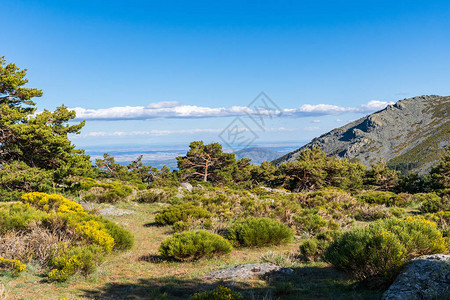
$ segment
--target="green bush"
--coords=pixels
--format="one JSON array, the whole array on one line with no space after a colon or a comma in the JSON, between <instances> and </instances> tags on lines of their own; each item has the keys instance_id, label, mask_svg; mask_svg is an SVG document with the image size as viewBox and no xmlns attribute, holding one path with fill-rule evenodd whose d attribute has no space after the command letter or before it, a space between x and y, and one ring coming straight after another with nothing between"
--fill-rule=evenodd
<instances>
[{"instance_id":1,"label":"green bush","mask_svg":"<svg viewBox=\"0 0 450 300\"><path fill-rule=\"evenodd\" d=\"M36 262L42 267L51 269L48 273L48 280L64 281L77 272L89 273L93 271L103 256L114 249L123 250L131 248L134 240L133 235L113 222L102 217L86 213L80 204L55 194L51 195L39 192L34 192L21 195L22 203L0 204L0 235L13 230L18 234L25 236L37 229L54 234L55 239L42 237L54 243L45 254L39 253L40 257L46 257ZM31 239L27 239L24 245L33 249L40 239L35 241L31 235Z\"/></svg>"},{"instance_id":2,"label":"green bush","mask_svg":"<svg viewBox=\"0 0 450 300\"><path fill-rule=\"evenodd\" d=\"M325 260L331 263L337 268L352 273L357 279L370 281L374 285L382 285L392 282L404 264L410 259L422 255L447 252L446 244L441 232L436 229L436 224L427 220L422 217L408 217L402 220L396 218L377 221L364 228L359 228L346 232L328 247L324 256Z\"/></svg>"},{"instance_id":3,"label":"green bush","mask_svg":"<svg viewBox=\"0 0 450 300\"><path fill-rule=\"evenodd\" d=\"M191 203L185 203L183 204L173 205L162 210L164 211L157 214L155 218L156 223L163 225L171 225L179 221L186 221L190 218L195 219L200 219L204 218L206 219L211 217L211 215L206 209L196 206Z\"/></svg>"},{"instance_id":4,"label":"green bush","mask_svg":"<svg viewBox=\"0 0 450 300\"><path fill-rule=\"evenodd\" d=\"M229 241L218 235L210 233L204 230L198 230L196 231L187 231L179 233L175 233L174 236L166 239L162 242L159 248L159 252L165 259L172 259L180 261L188 261L197 260L203 257L208 257L230 253L232 251L232 247Z\"/></svg>"},{"instance_id":5,"label":"green bush","mask_svg":"<svg viewBox=\"0 0 450 300\"><path fill-rule=\"evenodd\" d=\"M290 242L292 241L294 234L291 229L279 221L268 218L261 218L251 217L245 220L235 222L229 229L226 236L237 245L242 246L262 246L277 245Z\"/></svg>"},{"instance_id":6,"label":"green bush","mask_svg":"<svg viewBox=\"0 0 450 300\"><path fill-rule=\"evenodd\" d=\"M210 291L200 292L193 295L190 299L193 300L243 300L243 296L240 293L233 291L229 288L221 286L218 287Z\"/></svg>"},{"instance_id":7,"label":"green bush","mask_svg":"<svg viewBox=\"0 0 450 300\"><path fill-rule=\"evenodd\" d=\"M17 201L23 193L34 191L38 191L47 192L52 190L53 176L53 171L45 170L28 166L25 162L14 161L9 164L3 162L0 169L0 201Z\"/></svg>"},{"instance_id":8,"label":"green bush","mask_svg":"<svg viewBox=\"0 0 450 300\"><path fill-rule=\"evenodd\" d=\"M299 247L299 253L301 258L306 261L316 261L322 258L325 251L330 244L332 242L339 236L341 235L341 232L336 230L327 230L329 231L322 232L316 235L314 238L305 240Z\"/></svg>"},{"instance_id":9,"label":"green bush","mask_svg":"<svg viewBox=\"0 0 450 300\"><path fill-rule=\"evenodd\" d=\"M357 198L368 204L377 204L381 205L383 204L387 206L391 206L395 203L397 196L395 193L384 191L367 191L357 196Z\"/></svg>"},{"instance_id":10,"label":"green bush","mask_svg":"<svg viewBox=\"0 0 450 300\"><path fill-rule=\"evenodd\" d=\"M328 187L320 189L319 191L309 193L306 198L306 199L301 202L302 205L311 208L318 206L322 206L327 205L331 202L347 202L353 199L350 194L346 192L339 188L333 187Z\"/></svg>"},{"instance_id":11,"label":"green bush","mask_svg":"<svg viewBox=\"0 0 450 300\"><path fill-rule=\"evenodd\" d=\"M441 198L435 193L421 193L415 195L416 199L421 203L419 210L423 213L435 213L439 211L444 209L444 207L441 201Z\"/></svg>"},{"instance_id":12,"label":"green bush","mask_svg":"<svg viewBox=\"0 0 450 300\"><path fill-rule=\"evenodd\" d=\"M315 234L323 230L327 227L327 222L324 218L317 214L317 210L305 210L300 214L294 217L296 228L298 232L313 234Z\"/></svg>"},{"instance_id":13,"label":"green bush","mask_svg":"<svg viewBox=\"0 0 450 300\"><path fill-rule=\"evenodd\" d=\"M136 198L137 201L143 203L169 203L172 197L172 193L162 189L147 189L149 190L144 190L139 192Z\"/></svg>"},{"instance_id":14,"label":"green bush","mask_svg":"<svg viewBox=\"0 0 450 300\"><path fill-rule=\"evenodd\" d=\"M103 223L104 226L109 235L113 238L115 242L114 249L117 250L126 250L131 249L134 244L134 238L133 234L129 231L121 227L115 223L102 217L98 217L97 221Z\"/></svg>"},{"instance_id":15,"label":"green bush","mask_svg":"<svg viewBox=\"0 0 450 300\"><path fill-rule=\"evenodd\" d=\"M355 220L362 221L372 221L380 219L383 219L391 217L391 212L383 205L372 205L362 204L365 205L357 209L356 210L353 216L354 216Z\"/></svg>"},{"instance_id":16,"label":"green bush","mask_svg":"<svg viewBox=\"0 0 450 300\"><path fill-rule=\"evenodd\" d=\"M5 233L10 230L16 229L23 230L27 229L31 222L39 222L49 219L48 215L44 212L37 210L29 205L20 203L13 203L8 205L7 205L0 208L0 232Z\"/></svg>"},{"instance_id":17,"label":"green bush","mask_svg":"<svg viewBox=\"0 0 450 300\"><path fill-rule=\"evenodd\" d=\"M67 250L61 255L53 258L50 265L52 269L47 275L49 280L54 281L65 281L71 276L78 272L82 272L84 274L88 274L94 271L97 266L103 258L103 252L101 247L97 245L88 245L90 246L76 247Z\"/></svg>"},{"instance_id":18,"label":"green bush","mask_svg":"<svg viewBox=\"0 0 450 300\"><path fill-rule=\"evenodd\" d=\"M103 203L114 203L127 197L131 195L135 189L139 189L139 186L134 185L133 187L126 182L122 181L114 181L110 183L103 183L91 178L84 178L79 185L79 189L87 191L85 195L83 196L85 200L91 201L95 201Z\"/></svg>"}]
</instances>

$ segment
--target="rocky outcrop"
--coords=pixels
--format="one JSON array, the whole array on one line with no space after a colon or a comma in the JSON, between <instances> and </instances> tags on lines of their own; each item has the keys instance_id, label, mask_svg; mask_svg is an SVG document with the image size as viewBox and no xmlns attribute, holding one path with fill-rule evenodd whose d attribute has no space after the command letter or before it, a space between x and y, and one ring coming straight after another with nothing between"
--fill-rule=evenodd
<instances>
[{"instance_id":1,"label":"rocky outcrop","mask_svg":"<svg viewBox=\"0 0 450 300\"><path fill-rule=\"evenodd\" d=\"M389 105L384 109L341 127L333 130L313 140L306 145L273 161L274 164L279 164L284 162L297 160L302 150L318 146L322 148L327 155L351 159L355 158L367 166L382 159L397 168L423 172L427 171L439 157L445 146L450 145L450 121L449 117L450 105L450 97L432 95L411 98L398 101L395 105Z\"/></svg>"},{"instance_id":2,"label":"rocky outcrop","mask_svg":"<svg viewBox=\"0 0 450 300\"><path fill-rule=\"evenodd\" d=\"M411 260L389 288L383 295L382 300L400 300L445 299L450 299L450 255L435 254L424 256Z\"/></svg>"}]
</instances>

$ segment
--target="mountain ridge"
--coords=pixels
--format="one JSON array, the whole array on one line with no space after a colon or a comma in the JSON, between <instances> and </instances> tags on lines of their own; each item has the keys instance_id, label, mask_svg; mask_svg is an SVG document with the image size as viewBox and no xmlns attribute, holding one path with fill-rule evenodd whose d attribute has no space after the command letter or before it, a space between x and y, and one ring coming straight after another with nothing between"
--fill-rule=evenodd
<instances>
[{"instance_id":1,"label":"mountain ridge","mask_svg":"<svg viewBox=\"0 0 450 300\"><path fill-rule=\"evenodd\" d=\"M355 159L367 166L382 159L392 168L397 169L405 173L409 171L417 171L421 173L428 171L445 147L449 145L450 135L450 122L448 116L450 109L450 96L424 95L398 101L381 110L337 128L314 139L308 144L273 161L277 165L284 162L296 160L302 150L318 146L328 155L342 158Z\"/></svg>"}]
</instances>

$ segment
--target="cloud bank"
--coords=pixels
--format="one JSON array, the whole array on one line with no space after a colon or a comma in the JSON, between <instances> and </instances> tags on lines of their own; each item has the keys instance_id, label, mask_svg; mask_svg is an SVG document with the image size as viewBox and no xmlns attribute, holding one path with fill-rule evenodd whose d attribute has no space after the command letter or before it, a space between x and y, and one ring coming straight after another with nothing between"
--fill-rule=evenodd
<instances>
[{"instance_id":1,"label":"cloud bank","mask_svg":"<svg viewBox=\"0 0 450 300\"><path fill-rule=\"evenodd\" d=\"M84 137L114 137L137 136L163 136L177 134L186 134L209 133L220 133L225 129L210 129L193 129L171 130L159 130L137 131L117 131L113 132L99 131L95 131L82 134L77 136L73 136L73 138ZM282 127L276 128L265 128L264 130L258 129L251 129L253 131L276 132L285 131L294 131L294 129L290 129ZM246 131L251 130L247 128L238 128L239 132Z\"/></svg>"},{"instance_id":2,"label":"cloud bank","mask_svg":"<svg viewBox=\"0 0 450 300\"><path fill-rule=\"evenodd\" d=\"M225 117L254 116L273 116L298 118L316 116L337 115L345 113L371 113L384 108L389 104L394 103L374 100L363 105L355 107L344 107L335 105L323 104L307 104L303 105L298 108L272 109L264 107L260 107L256 109L243 106L232 106L228 108L222 107L217 108L192 105L185 105L178 102L167 101L163 102L152 103L146 106L126 106L97 109L89 109L78 107L70 108L76 112L76 120L91 120L104 121L127 120L140 120L162 118L212 118Z\"/></svg>"}]
</instances>

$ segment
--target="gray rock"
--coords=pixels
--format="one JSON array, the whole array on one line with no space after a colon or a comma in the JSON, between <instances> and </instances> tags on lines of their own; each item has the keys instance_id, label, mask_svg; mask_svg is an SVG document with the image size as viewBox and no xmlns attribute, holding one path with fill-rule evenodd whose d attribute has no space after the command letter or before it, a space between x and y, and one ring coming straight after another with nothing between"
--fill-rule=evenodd
<instances>
[{"instance_id":1,"label":"gray rock","mask_svg":"<svg viewBox=\"0 0 450 300\"><path fill-rule=\"evenodd\" d=\"M407 264L401 273L387 291L383 294L382 299L385 300L395 300L444 299L450 299L450 255L436 254L432 255L422 256L412 260Z\"/></svg>"},{"instance_id":2,"label":"gray rock","mask_svg":"<svg viewBox=\"0 0 450 300\"><path fill-rule=\"evenodd\" d=\"M290 192L280 189L274 189L267 187L260 187L263 189L269 192L276 192L284 195L289 194L290 194Z\"/></svg>"},{"instance_id":3,"label":"gray rock","mask_svg":"<svg viewBox=\"0 0 450 300\"><path fill-rule=\"evenodd\" d=\"M269 273L291 274L293 272L292 269L286 268L281 267L274 264L268 263L255 263L251 264L247 264L239 265L233 267L220 270L214 271L205 276L207 279L218 280L231 280L248 279L257 276L261 276L265 275Z\"/></svg>"},{"instance_id":4,"label":"gray rock","mask_svg":"<svg viewBox=\"0 0 450 300\"><path fill-rule=\"evenodd\" d=\"M190 183L186 182L182 182L184 183L181 183L181 187L185 190L190 191L188 192L192 192L193 188L193 187Z\"/></svg>"},{"instance_id":5,"label":"gray rock","mask_svg":"<svg viewBox=\"0 0 450 300\"><path fill-rule=\"evenodd\" d=\"M119 216L133 214L134 212L135 211L125 209L121 209L112 207L107 207L109 208L103 208L98 211L99 214L105 216Z\"/></svg>"}]
</instances>

